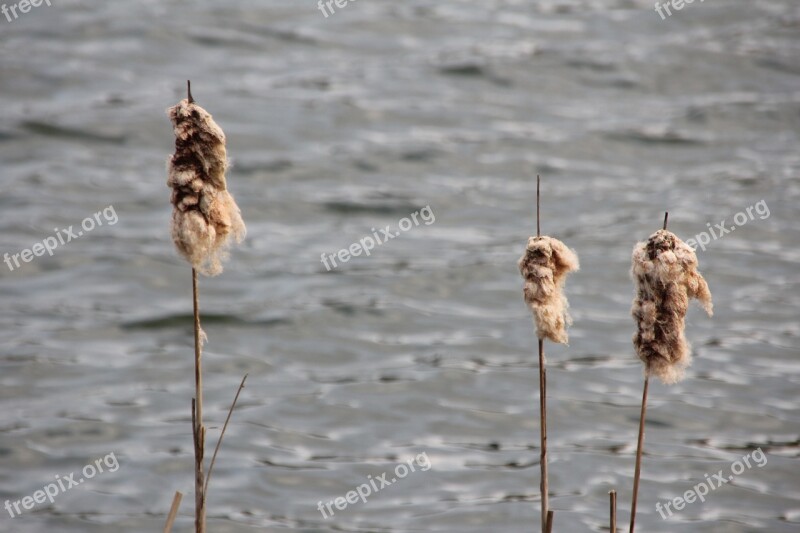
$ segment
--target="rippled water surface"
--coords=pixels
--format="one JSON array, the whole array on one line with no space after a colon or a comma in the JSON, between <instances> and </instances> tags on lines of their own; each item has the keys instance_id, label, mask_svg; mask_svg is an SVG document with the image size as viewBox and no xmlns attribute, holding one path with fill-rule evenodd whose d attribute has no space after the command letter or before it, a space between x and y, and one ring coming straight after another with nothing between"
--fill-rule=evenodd
<instances>
[{"instance_id":1,"label":"rippled water surface","mask_svg":"<svg viewBox=\"0 0 800 533\"><path fill-rule=\"evenodd\" d=\"M185 95L184 80L192 78L195 97L225 129L232 165L228 180L250 230L219 278L201 278L201 307L209 340L205 356L205 417L212 449L241 376L250 374L214 472L209 498L210 532L530 532L539 526L539 431L536 341L515 264L535 226L535 174L542 175L542 229L578 250L582 268L566 286L575 320L569 348L548 343L550 482L557 532L607 531L608 490L618 489L620 526L628 521L642 374L631 345L629 258L634 243L647 237L670 210L670 229L687 239L722 221L738 227L697 253L715 297L713 319L693 306L686 322L696 358L686 380L673 387L652 383L638 522L642 531L795 532L800 530L800 324L800 205L800 4L793 0L719 0L693 3L662 21L649 0L357 0L325 18L312 0L273 1L54 1L0 24L0 253L16 253L112 205L117 218L12 271L0 265L0 501L20 499L112 452L120 465L13 519L0 508L0 532L160 532L175 490L186 493L175 531L192 530L193 466L189 408L193 390L190 271L172 248L164 163L174 143L164 110ZM655 508L760 447L767 459L663 522ZM316 508L424 452L432 464L325 520ZM435 218L328 272L319 260L429 205ZM743 225L732 219L762 201Z\"/></svg>"}]
</instances>

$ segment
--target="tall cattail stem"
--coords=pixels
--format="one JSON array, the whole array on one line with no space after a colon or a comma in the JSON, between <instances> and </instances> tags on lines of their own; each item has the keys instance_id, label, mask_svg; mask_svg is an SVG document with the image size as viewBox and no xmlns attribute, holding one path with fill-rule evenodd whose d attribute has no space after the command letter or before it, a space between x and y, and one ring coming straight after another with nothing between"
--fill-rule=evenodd
<instances>
[{"instance_id":1,"label":"tall cattail stem","mask_svg":"<svg viewBox=\"0 0 800 533\"><path fill-rule=\"evenodd\" d=\"M649 373L646 373L644 381L639 427L635 465L634 484L632 498L631 517L629 533L634 533L636 513L638 498L638 494L641 470L641 466L643 451L643 447L645 432L645 425L647 402L649 383Z\"/></svg>"},{"instance_id":2,"label":"tall cattail stem","mask_svg":"<svg viewBox=\"0 0 800 533\"><path fill-rule=\"evenodd\" d=\"M691 360L691 352L685 337L685 318L689 301L693 298L699 301L709 316L713 314L712 296L707 284L698 270L698 262L694 250L673 233L667 231L668 211L664 217L663 229L652 234L646 242L637 243L633 250L631 274L637 289L631 312L637 324L637 330L633 337L633 343L639 357L645 365L643 390L637 447L629 533L634 533L643 450L649 380L654 375L667 385L680 381Z\"/></svg>"},{"instance_id":3,"label":"tall cattail stem","mask_svg":"<svg viewBox=\"0 0 800 533\"><path fill-rule=\"evenodd\" d=\"M539 370L540 408L540 482L541 504L541 517L543 533L547 533L547 518L549 506L549 493L547 449L547 422L546 399L546 374L544 350L544 339L538 338ZM537 175L536 205L537 233L537 237L541 237L540 220L540 176Z\"/></svg>"},{"instance_id":4,"label":"tall cattail stem","mask_svg":"<svg viewBox=\"0 0 800 533\"><path fill-rule=\"evenodd\" d=\"M539 363L540 414L540 474L541 510L542 528L543 532L547 532L547 517L549 506L548 460L547 455L547 421L546 398L546 374L544 348L544 340L540 338L538 341Z\"/></svg>"},{"instance_id":5,"label":"tall cattail stem","mask_svg":"<svg viewBox=\"0 0 800 533\"><path fill-rule=\"evenodd\" d=\"M634 533L635 529L635 522L638 499L638 493L639 489L645 430L646 410L649 385L650 370L648 366L645 370L645 374L641 407L635 464L634 483L633 488L631 510L629 533ZM664 217L663 230L667 230L668 218L669 214L667 210Z\"/></svg>"},{"instance_id":6,"label":"tall cattail stem","mask_svg":"<svg viewBox=\"0 0 800 533\"><path fill-rule=\"evenodd\" d=\"M525 281L523 289L524 299L533 315L538 340L539 370L540 430L540 481L541 503L541 525L542 533L547 532L547 521L549 506L548 461L547 456L546 363L544 351L544 340L548 339L557 343L567 344L568 338L566 328L572 322L568 312L568 303L563 291L566 276L579 268L577 255L562 242L552 237L541 235L540 212L540 179L537 175L536 218L536 237L529 237L525 252L518 262L519 271Z\"/></svg>"},{"instance_id":7,"label":"tall cattail stem","mask_svg":"<svg viewBox=\"0 0 800 533\"><path fill-rule=\"evenodd\" d=\"M192 400L192 433L195 463L195 533L206 533L206 502L207 478L204 472L204 457L206 430L203 421L202 345L206 338L201 328L199 306L198 274L213 276L221 273L231 237L238 243L245 237L246 229L239 209L227 188L225 172L228 167L225 134L206 110L196 104L191 91L191 82L187 79L187 97L167 110L175 136L175 153L169 158L167 186L172 189L170 202L173 206L171 232L177 251L192 265L192 280L195 371L195 394Z\"/></svg>"},{"instance_id":8,"label":"tall cattail stem","mask_svg":"<svg viewBox=\"0 0 800 533\"><path fill-rule=\"evenodd\" d=\"M205 428L202 421L203 405L202 360L201 330L199 308L198 273L193 267L192 274L194 329L195 357L195 398L193 404L193 421L195 468L195 499L196 503L195 518L195 525L196 533L205 533L206 529L204 459Z\"/></svg>"}]
</instances>

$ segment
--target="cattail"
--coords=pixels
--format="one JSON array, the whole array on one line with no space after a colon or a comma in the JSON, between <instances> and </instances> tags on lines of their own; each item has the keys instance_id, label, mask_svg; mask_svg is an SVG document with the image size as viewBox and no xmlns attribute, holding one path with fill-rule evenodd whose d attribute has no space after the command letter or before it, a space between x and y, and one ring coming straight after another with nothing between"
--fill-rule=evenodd
<instances>
[{"instance_id":1,"label":"cattail","mask_svg":"<svg viewBox=\"0 0 800 533\"><path fill-rule=\"evenodd\" d=\"M174 206L171 231L173 240L178 251L197 271L207 275L216 275L222 272L222 261L226 259L229 235L239 242L245 237L246 230L238 207L227 189L225 177L227 162L224 133L207 111L187 98L167 110L176 137L175 152L169 159L167 185L173 189L170 203Z\"/></svg>"},{"instance_id":2,"label":"cattail","mask_svg":"<svg viewBox=\"0 0 800 533\"><path fill-rule=\"evenodd\" d=\"M685 369L690 363L689 347L685 337L685 318L690 298L697 298L710 317L713 312L711 294L706 282L697 270L698 262L694 250L667 229L669 213L665 213L663 228L652 234L647 242L637 243L633 250L631 274L637 286L637 293L632 306L632 314L637 323L637 331L632 339L639 357L645 365L644 378L634 476L629 533L634 533L644 444L647 403L650 376L655 374L664 384L673 384L682 379Z\"/></svg>"},{"instance_id":3,"label":"cattail","mask_svg":"<svg viewBox=\"0 0 800 533\"><path fill-rule=\"evenodd\" d=\"M187 81L188 97L167 110L176 136L175 151L168 163L168 186L173 189L171 200L173 207L172 236L179 253L192 265L192 280L195 370L195 396L192 400L192 425L195 462L195 533L206 533L206 509L208 485L213 467L227 426L247 376L242 381L230 409L206 474L204 461L206 428L203 422L203 391L202 346L206 338L200 323L198 272L211 276L221 273L229 236L241 243L246 231L238 206L226 188L225 174L227 159L224 133L207 111L195 104L191 94L191 84ZM165 531L169 531L181 498L177 494L173 504L172 518L168 517Z\"/></svg>"},{"instance_id":4,"label":"cattail","mask_svg":"<svg viewBox=\"0 0 800 533\"><path fill-rule=\"evenodd\" d=\"M697 269L698 261L694 250L674 234L666 230L658 230L645 242L638 243L633 250L631 274L637 286L636 296L633 302L632 314L637 324L637 331L634 335L633 341L639 357L645 365L645 372L655 375L665 384L673 384L683 378L684 371L691 361L690 349L685 337L685 318L690 298L697 299L710 317L713 313L712 297L706 282Z\"/></svg>"},{"instance_id":5,"label":"cattail","mask_svg":"<svg viewBox=\"0 0 800 533\"><path fill-rule=\"evenodd\" d=\"M562 291L567 274L579 270L579 263L577 255L559 240L546 236L529 237L526 250L518 263L519 270L525 281L524 288L524 298L532 312L537 330L537 336L542 339L547 338L554 342L565 344L569 342L566 327L572 323L571 318L568 313L568 302Z\"/></svg>"},{"instance_id":6,"label":"cattail","mask_svg":"<svg viewBox=\"0 0 800 533\"><path fill-rule=\"evenodd\" d=\"M553 512L549 508L548 454L547 450L546 365L544 349L544 339L548 338L554 342L566 344L568 340L566 328L572 322L567 312L568 302L563 293L563 287L567 274L579 268L577 255L560 241L554 238L541 235L540 224L540 179L537 175L536 217L537 221L537 233L535 237L529 237L525 252L518 262L518 268L525 281L523 290L524 298L533 314L538 338L540 421L540 465L541 525L542 533L550 533L553 522Z\"/></svg>"}]
</instances>

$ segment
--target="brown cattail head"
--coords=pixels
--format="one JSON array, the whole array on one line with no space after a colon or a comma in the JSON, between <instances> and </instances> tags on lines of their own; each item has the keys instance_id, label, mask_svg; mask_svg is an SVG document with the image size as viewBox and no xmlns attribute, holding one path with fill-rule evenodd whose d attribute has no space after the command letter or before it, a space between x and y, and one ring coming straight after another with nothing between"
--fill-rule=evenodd
<instances>
[{"instance_id":1,"label":"brown cattail head","mask_svg":"<svg viewBox=\"0 0 800 533\"><path fill-rule=\"evenodd\" d=\"M633 249L631 274L636 284L637 290L631 312L637 323L637 331L632 340L639 356L645 365L645 373L656 375L664 384L673 384L683 378L685 369L691 362L690 348L685 338L685 318L690 297L697 299L710 317L713 313L712 297L706 282L697 269L698 261L694 250L674 234L666 230L659 230L650 236L647 242L639 242Z\"/></svg>"},{"instance_id":2,"label":"brown cattail head","mask_svg":"<svg viewBox=\"0 0 800 533\"><path fill-rule=\"evenodd\" d=\"M547 338L554 342L566 344L569 340L565 327L573 322L568 313L568 302L562 291L567 274L580 269L577 255L559 240L545 236L529 237L526 251L517 264L525 281L524 288L524 299L532 311L537 330L537 336L542 339Z\"/></svg>"},{"instance_id":3,"label":"brown cattail head","mask_svg":"<svg viewBox=\"0 0 800 533\"><path fill-rule=\"evenodd\" d=\"M222 272L222 261L227 258L228 237L232 236L237 242L243 241L246 231L238 206L227 190L225 175L227 160L224 133L208 112L189 99L185 99L167 110L176 135L175 152L168 161L168 176L167 185L173 189L171 202L174 206L171 231L175 245L180 254L198 271L207 275L216 275Z\"/></svg>"}]
</instances>

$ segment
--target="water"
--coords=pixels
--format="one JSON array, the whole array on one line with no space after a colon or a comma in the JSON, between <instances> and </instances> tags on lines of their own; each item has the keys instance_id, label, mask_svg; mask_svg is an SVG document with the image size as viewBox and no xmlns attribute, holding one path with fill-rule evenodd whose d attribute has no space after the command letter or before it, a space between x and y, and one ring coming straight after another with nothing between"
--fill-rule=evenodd
<instances>
[{"instance_id":1,"label":"water","mask_svg":"<svg viewBox=\"0 0 800 533\"><path fill-rule=\"evenodd\" d=\"M326 19L312 1L86 2L63 0L0 23L0 253L16 253L112 205L119 222L103 225L12 271L0 264L0 501L20 499L112 452L119 465L14 518L0 509L2 532L160 531L175 490L186 493L175 531L191 530L193 491L189 406L192 390L190 271L172 249L164 162L174 143L164 110L184 95L184 80L227 133L233 166L228 182L244 213L250 235L219 277L201 279L201 306L210 342L205 353L205 413L211 450L242 375L250 374L216 467L209 497L209 531L520 532L538 528L539 483L536 343L515 264L534 230L534 175L543 176L542 229L578 250L583 268L567 282L574 320L569 348L548 343L550 482L557 531L602 531L607 525L607 491L619 490L619 526L628 523L642 368L632 352L630 251L670 214L670 229L687 239L763 201L769 207L698 253L716 303L712 320L693 306L687 320L696 359L686 380L672 388L652 383L638 521L640 531L794 532L800 530L798 291L800 8L793 0L696 2L662 21L648 0L451 1L355 1ZM656 508L759 447L768 459L663 522ZM319 260L429 205L436 222L420 225L328 272ZM325 520L317 508L424 452L432 464Z\"/></svg>"}]
</instances>

